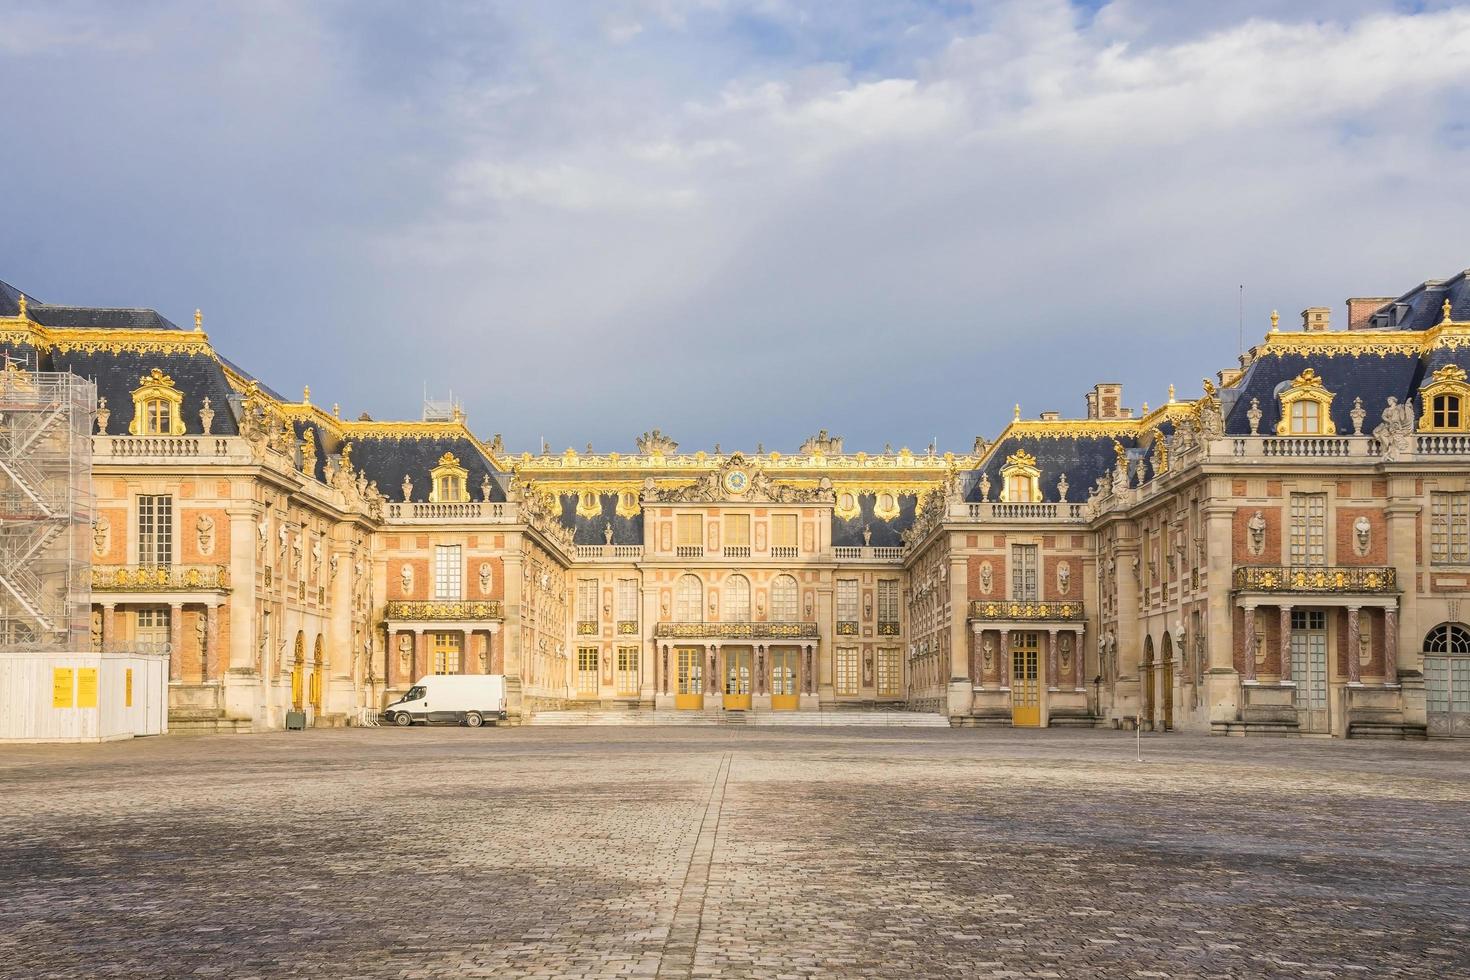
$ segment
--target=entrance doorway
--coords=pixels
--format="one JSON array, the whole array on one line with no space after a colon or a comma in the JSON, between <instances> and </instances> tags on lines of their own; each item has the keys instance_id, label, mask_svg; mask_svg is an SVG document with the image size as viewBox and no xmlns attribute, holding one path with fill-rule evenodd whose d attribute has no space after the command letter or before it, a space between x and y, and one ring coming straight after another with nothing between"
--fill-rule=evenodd
<instances>
[{"instance_id":1,"label":"entrance doorway","mask_svg":"<svg viewBox=\"0 0 1470 980\"><path fill-rule=\"evenodd\" d=\"M1013 632L1011 689L1012 709L1012 723L1014 727L1040 727L1040 698L1039 641L1037 632Z\"/></svg>"},{"instance_id":2,"label":"entrance doorway","mask_svg":"<svg viewBox=\"0 0 1470 980\"><path fill-rule=\"evenodd\" d=\"M1173 730L1174 687L1173 682L1173 663L1174 655L1171 636L1166 630L1163 638L1161 650L1162 657L1158 667L1160 679L1160 689L1159 694L1162 709L1161 730L1166 731Z\"/></svg>"},{"instance_id":3,"label":"entrance doorway","mask_svg":"<svg viewBox=\"0 0 1470 980\"><path fill-rule=\"evenodd\" d=\"M703 664L704 649L696 647L692 648L676 648L677 668L677 689L675 699L675 709L699 710L704 707Z\"/></svg>"},{"instance_id":4,"label":"entrance doorway","mask_svg":"<svg viewBox=\"0 0 1470 980\"><path fill-rule=\"evenodd\" d=\"M725 648L725 683L723 701L723 707L727 710L750 710L752 699L752 651L748 648Z\"/></svg>"},{"instance_id":5,"label":"entrance doorway","mask_svg":"<svg viewBox=\"0 0 1470 980\"><path fill-rule=\"evenodd\" d=\"M1293 610L1291 614L1292 633L1291 638L1292 676L1296 686L1296 702L1300 732L1325 733L1330 731L1330 719L1328 693L1326 614L1324 610Z\"/></svg>"},{"instance_id":6,"label":"entrance doorway","mask_svg":"<svg viewBox=\"0 0 1470 980\"><path fill-rule=\"evenodd\" d=\"M777 648L771 651L771 710L797 710L799 706L799 696L797 686L798 650L789 648Z\"/></svg>"},{"instance_id":7,"label":"entrance doorway","mask_svg":"<svg viewBox=\"0 0 1470 980\"><path fill-rule=\"evenodd\" d=\"M1146 636L1144 645L1143 660L1140 671L1142 683L1142 715L1150 730L1154 728L1155 714L1155 693L1154 648L1151 636Z\"/></svg>"},{"instance_id":8,"label":"entrance doorway","mask_svg":"<svg viewBox=\"0 0 1470 980\"><path fill-rule=\"evenodd\" d=\"M1428 734L1443 736L1470 736L1470 630L1462 625L1450 623L1437 626L1426 636L1424 643L1424 670L1426 690Z\"/></svg>"}]
</instances>

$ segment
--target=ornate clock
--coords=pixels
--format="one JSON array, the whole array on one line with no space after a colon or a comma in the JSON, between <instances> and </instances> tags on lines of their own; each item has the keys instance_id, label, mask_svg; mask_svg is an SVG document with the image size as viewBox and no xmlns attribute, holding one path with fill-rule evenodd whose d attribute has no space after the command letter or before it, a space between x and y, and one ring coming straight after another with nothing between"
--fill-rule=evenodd
<instances>
[{"instance_id":1,"label":"ornate clock","mask_svg":"<svg viewBox=\"0 0 1470 980\"><path fill-rule=\"evenodd\" d=\"M725 474L723 482L725 488L729 493L737 495L745 493L749 487L749 476L745 471L738 469L732 469Z\"/></svg>"}]
</instances>

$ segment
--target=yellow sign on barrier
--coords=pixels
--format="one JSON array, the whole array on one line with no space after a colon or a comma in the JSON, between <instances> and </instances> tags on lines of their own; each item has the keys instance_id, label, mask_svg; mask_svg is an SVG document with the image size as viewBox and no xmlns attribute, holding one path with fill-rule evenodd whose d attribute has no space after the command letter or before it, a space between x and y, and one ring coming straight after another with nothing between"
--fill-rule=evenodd
<instances>
[{"instance_id":1,"label":"yellow sign on barrier","mask_svg":"<svg viewBox=\"0 0 1470 980\"><path fill-rule=\"evenodd\" d=\"M52 700L53 708L73 708L73 668L53 668L53 677Z\"/></svg>"},{"instance_id":2,"label":"yellow sign on barrier","mask_svg":"<svg viewBox=\"0 0 1470 980\"><path fill-rule=\"evenodd\" d=\"M77 708L96 708L98 703L97 697L98 673L97 668L80 668L77 673Z\"/></svg>"},{"instance_id":3,"label":"yellow sign on barrier","mask_svg":"<svg viewBox=\"0 0 1470 980\"><path fill-rule=\"evenodd\" d=\"M132 707L133 703L133 672L131 668L125 669L125 707Z\"/></svg>"}]
</instances>

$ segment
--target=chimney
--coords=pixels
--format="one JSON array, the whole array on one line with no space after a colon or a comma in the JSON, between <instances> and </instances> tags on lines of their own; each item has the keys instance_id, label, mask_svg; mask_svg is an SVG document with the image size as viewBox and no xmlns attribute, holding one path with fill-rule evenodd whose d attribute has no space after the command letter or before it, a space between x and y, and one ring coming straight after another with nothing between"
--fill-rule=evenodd
<instances>
[{"instance_id":1,"label":"chimney","mask_svg":"<svg viewBox=\"0 0 1470 980\"><path fill-rule=\"evenodd\" d=\"M1060 413L1056 411L1048 411L1040 413L1039 417L1041 421L1056 421L1060 420Z\"/></svg>"},{"instance_id":2,"label":"chimney","mask_svg":"<svg viewBox=\"0 0 1470 980\"><path fill-rule=\"evenodd\" d=\"M1304 332L1324 332L1330 330L1330 310L1325 307L1313 307L1305 310L1301 313Z\"/></svg>"},{"instance_id":3,"label":"chimney","mask_svg":"<svg viewBox=\"0 0 1470 980\"><path fill-rule=\"evenodd\" d=\"M1375 314L1383 310L1394 301L1395 297L1356 297L1347 299L1348 330L1372 329L1370 318Z\"/></svg>"},{"instance_id":4,"label":"chimney","mask_svg":"<svg viewBox=\"0 0 1470 980\"><path fill-rule=\"evenodd\" d=\"M1098 400L1096 390L1086 393L1085 397L1087 406L1087 411L1086 418L1092 420L1098 418Z\"/></svg>"},{"instance_id":5,"label":"chimney","mask_svg":"<svg viewBox=\"0 0 1470 980\"><path fill-rule=\"evenodd\" d=\"M1094 417L1100 419L1114 419L1127 416L1123 415L1122 401L1123 393L1121 383L1100 383L1095 386L1093 394L1089 396L1089 408L1095 400L1096 406L1096 415L1089 414L1090 418Z\"/></svg>"}]
</instances>

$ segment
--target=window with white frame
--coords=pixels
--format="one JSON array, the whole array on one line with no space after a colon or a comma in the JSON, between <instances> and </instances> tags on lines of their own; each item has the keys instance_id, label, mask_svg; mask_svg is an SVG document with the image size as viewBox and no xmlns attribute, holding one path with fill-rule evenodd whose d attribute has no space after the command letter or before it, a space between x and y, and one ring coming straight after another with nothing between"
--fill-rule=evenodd
<instances>
[{"instance_id":1,"label":"window with white frame","mask_svg":"<svg viewBox=\"0 0 1470 980\"><path fill-rule=\"evenodd\" d=\"M1034 545L1013 545L1011 574L1012 578L1012 600L1033 601L1038 598L1037 569L1038 557L1038 547Z\"/></svg>"},{"instance_id":2,"label":"window with white frame","mask_svg":"<svg viewBox=\"0 0 1470 980\"><path fill-rule=\"evenodd\" d=\"M598 619L598 580L591 578L582 578L577 581L576 593L577 599L577 619L579 623L596 623Z\"/></svg>"},{"instance_id":3,"label":"window with white frame","mask_svg":"<svg viewBox=\"0 0 1470 980\"><path fill-rule=\"evenodd\" d=\"M462 550L460 545L449 545L435 547L434 564L434 595L436 600L462 600Z\"/></svg>"},{"instance_id":4,"label":"window with white frame","mask_svg":"<svg viewBox=\"0 0 1470 980\"><path fill-rule=\"evenodd\" d=\"M172 562L172 539L173 521L172 497L168 495L139 495L138 500L138 564L145 566L168 567Z\"/></svg>"},{"instance_id":5,"label":"window with white frame","mask_svg":"<svg viewBox=\"0 0 1470 980\"><path fill-rule=\"evenodd\" d=\"M799 620L799 591L796 579L789 575L779 575L773 581L771 587L771 608L770 617L773 622L793 622Z\"/></svg>"},{"instance_id":6,"label":"window with white frame","mask_svg":"<svg viewBox=\"0 0 1470 980\"><path fill-rule=\"evenodd\" d=\"M1431 563L1436 564L1470 564L1470 493L1436 493L1431 494Z\"/></svg>"},{"instance_id":7,"label":"window with white frame","mask_svg":"<svg viewBox=\"0 0 1470 980\"><path fill-rule=\"evenodd\" d=\"M1290 565L1298 567L1320 567L1326 565L1326 542L1325 527L1326 495L1319 493L1292 493L1290 503L1290 530L1289 551Z\"/></svg>"},{"instance_id":8,"label":"window with white frame","mask_svg":"<svg viewBox=\"0 0 1470 980\"><path fill-rule=\"evenodd\" d=\"M892 635L897 635L897 627L900 621L900 604L899 581L895 579L880 579L877 584L878 616L880 627L880 635L890 635L890 631L881 628L890 626Z\"/></svg>"},{"instance_id":9,"label":"window with white frame","mask_svg":"<svg viewBox=\"0 0 1470 980\"><path fill-rule=\"evenodd\" d=\"M678 580L675 595L675 622L702 622L703 588L702 583L698 577L692 574L686 574Z\"/></svg>"},{"instance_id":10,"label":"window with white frame","mask_svg":"<svg viewBox=\"0 0 1470 980\"><path fill-rule=\"evenodd\" d=\"M855 625L859 618L859 596L858 579L838 579L836 583L837 589L837 619L839 623L850 623Z\"/></svg>"},{"instance_id":11,"label":"window with white frame","mask_svg":"<svg viewBox=\"0 0 1470 980\"><path fill-rule=\"evenodd\" d=\"M893 697L898 695L899 689L900 656L898 648L879 648L877 655L877 669L876 673L877 693L878 697Z\"/></svg>"},{"instance_id":12,"label":"window with white frame","mask_svg":"<svg viewBox=\"0 0 1470 980\"><path fill-rule=\"evenodd\" d=\"M856 695L858 691L859 652L856 647L838 647L835 651L835 687L837 695Z\"/></svg>"},{"instance_id":13,"label":"window with white frame","mask_svg":"<svg viewBox=\"0 0 1470 980\"><path fill-rule=\"evenodd\" d=\"M723 620L731 622L748 622L751 618L751 589L749 579L742 575L733 575L726 582L724 590Z\"/></svg>"},{"instance_id":14,"label":"window with white frame","mask_svg":"<svg viewBox=\"0 0 1470 980\"><path fill-rule=\"evenodd\" d=\"M616 590L616 608L618 621L636 623L639 618L638 607L638 580L629 578L617 579Z\"/></svg>"}]
</instances>

